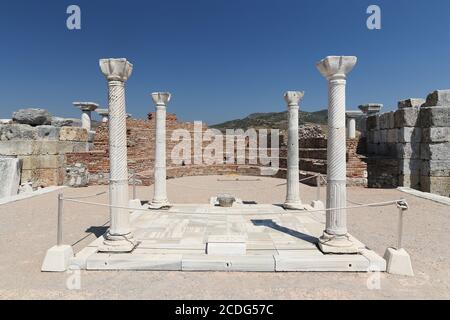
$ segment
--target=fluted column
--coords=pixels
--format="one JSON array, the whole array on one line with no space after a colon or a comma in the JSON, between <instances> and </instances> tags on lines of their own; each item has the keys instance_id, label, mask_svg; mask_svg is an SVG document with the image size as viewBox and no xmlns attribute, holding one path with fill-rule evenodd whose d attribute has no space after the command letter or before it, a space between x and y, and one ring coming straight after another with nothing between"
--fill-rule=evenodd
<instances>
[{"instance_id":1,"label":"fluted column","mask_svg":"<svg viewBox=\"0 0 450 320\"><path fill-rule=\"evenodd\" d=\"M298 132L299 128L298 122L299 104L300 100L304 97L304 92L294 91L287 91L284 96L286 102L288 106L288 143L287 176L287 191L286 200L283 206L287 209L294 210L303 210L304 208L301 201L299 191L299 144L298 142L299 136Z\"/></svg>"},{"instance_id":2,"label":"fluted column","mask_svg":"<svg viewBox=\"0 0 450 320\"><path fill-rule=\"evenodd\" d=\"M152 99L156 106L156 145L155 156L154 179L154 196L150 206L151 209L160 209L164 207L170 206L167 196L166 185L166 107L171 98L171 94L167 92L157 92L152 94Z\"/></svg>"},{"instance_id":3,"label":"fluted column","mask_svg":"<svg viewBox=\"0 0 450 320\"><path fill-rule=\"evenodd\" d=\"M81 120L82 124L82 128L83 128L87 129L88 133L91 129L91 125L92 119L91 113L97 109L99 105L95 103L91 102L73 102L73 105L80 109L82 112Z\"/></svg>"},{"instance_id":4,"label":"fluted column","mask_svg":"<svg viewBox=\"0 0 450 320\"><path fill-rule=\"evenodd\" d=\"M326 212L326 228L323 235L320 239L319 245L322 251L326 253L353 253L358 251L349 237L347 231L347 227L346 210L342 208L347 206L346 195L346 103L346 76L353 68L357 61L357 57L345 56L329 56L318 63L317 67L320 72L329 81L328 96L329 100L328 113L328 134L327 157L327 208L334 208Z\"/></svg>"},{"instance_id":5,"label":"fluted column","mask_svg":"<svg viewBox=\"0 0 450 320\"><path fill-rule=\"evenodd\" d=\"M110 227L105 236L104 244L99 250L105 252L127 252L132 251L136 244L130 225L130 214L128 209L120 208L116 207L129 207L128 180L127 147L126 124L125 84L132 72L133 65L125 59L101 59L100 64L101 70L108 80L109 100L109 156L110 168L109 201L110 205L115 207L110 207Z\"/></svg>"}]
</instances>

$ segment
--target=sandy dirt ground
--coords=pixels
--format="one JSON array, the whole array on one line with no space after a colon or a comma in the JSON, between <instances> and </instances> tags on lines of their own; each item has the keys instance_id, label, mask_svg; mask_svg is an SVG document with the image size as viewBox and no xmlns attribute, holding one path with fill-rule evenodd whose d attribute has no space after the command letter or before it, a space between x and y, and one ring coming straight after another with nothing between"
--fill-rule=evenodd
<instances>
[{"instance_id":1,"label":"sandy dirt ground","mask_svg":"<svg viewBox=\"0 0 450 320\"><path fill-rule=\"evenodd\" d=\"M416 277L404 277L385 274L349 273L236 273L202 272L167 272L125 271L115 272L43 273L39 271L46 250L55 244L56 234L57 192L0 206L0 298L5 299L403 299L450 299L450 207L412 196L396 190L382 190L359 188L348 188L348 199L353 202L370 203L405 198L410 206L405 221L404 246L411 256ZM207 203L210 196L223 192L231 193L244 200L254 200L260 203L283 203L285 194L285 180L266 178L240 177L241 181L235 181L236 176L210 176L206 177L188 177L168 181L168 193L171 201L177 203ZM351 233L382 256L386 248L396 244L398 210L393 206L352 210L348 211L348 228ZM64 242L73 245L76 253L106 230L109 222L108 208L66 202L64 209ZM78 189L65 188L61 191L67 196L77 196L95 194L108 189L105 185ZM317 188L301 185L301 198L306 204L315 199ZM140 200L149 200L153 192L151 187L138 187L137 193ZM67 288L75 276L79 277L81 286L77 290ZM107 195L101 195L88 201L107 203ZM322 190L322 199L326 196ZM379 288L375 285L379 279Z\"/></svg>"}]
</instances>

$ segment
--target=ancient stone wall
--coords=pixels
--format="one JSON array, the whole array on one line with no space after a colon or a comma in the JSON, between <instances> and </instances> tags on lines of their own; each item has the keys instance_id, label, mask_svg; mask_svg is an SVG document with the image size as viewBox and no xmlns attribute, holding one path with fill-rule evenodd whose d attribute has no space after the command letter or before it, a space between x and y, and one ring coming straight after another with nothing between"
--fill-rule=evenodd
<instances>
[{"instance_id":1,"label":"ancient stone wall","mask_svg":"<svg viewBox=\"0 0 450 320\"><path fill-rule=\"evenodd\" d=\"M399 102L397 111L375 115L367 118L367 149L369 156L368 164L369 182L369 187L392 187L403 186L450 197L450 90L432 92L426 100L416 99L410 99Z\"/></svg>"},{"instance_id":2,"label":"ancient stone wall","mask_svg":"<svg viewBox=\"0 0 450 320\"><path fill-rule=\"evenodd\" d=\"M79 124L73 119L53 118L50 113L44 109L30 108L19 110L13 113L12 120L7 123L0 124L0 156L13 156L21 160L22 165L21 174L21 184L32 182L33 187L43 187L55 185L63 185L65 174L64 170L65 154L69 152L77 152L89 150L89 140L90 136L87 130L75 126Z\"/></svg>"}]
</instances>

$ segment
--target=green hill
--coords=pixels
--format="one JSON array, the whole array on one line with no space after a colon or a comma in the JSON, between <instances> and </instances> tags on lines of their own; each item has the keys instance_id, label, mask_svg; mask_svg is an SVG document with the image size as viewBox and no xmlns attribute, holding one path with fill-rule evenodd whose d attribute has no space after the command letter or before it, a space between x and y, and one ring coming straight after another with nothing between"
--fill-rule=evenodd
<instances>
[{"instance_id":1,"label":"green hill","mask_svg":"<svg viewBox=\"0 0 450 320\"><path fill-rule=\"evenodd\" d=\"M230 129L242 129L247 130L248 128L263 129L261 128L287 130L287 111L284 112L272 113L257 113L251 114L244 118L229 121L218 124L212 125L209 127L221 130ZM299 125L310 123L323 125L327 124L328 116L328 110L322 110L315 112L299 111Z\"/></svg>"}]
</instances>

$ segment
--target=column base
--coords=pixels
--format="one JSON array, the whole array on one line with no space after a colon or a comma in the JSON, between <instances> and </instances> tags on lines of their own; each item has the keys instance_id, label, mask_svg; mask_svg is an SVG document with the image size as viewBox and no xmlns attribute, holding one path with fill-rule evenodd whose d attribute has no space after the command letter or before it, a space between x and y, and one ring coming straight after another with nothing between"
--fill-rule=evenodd
<instances>
[{"instance_id":1,"label":"column base","mask_svg":"<svg viewBox=\"0 0 450 320\"><path fill-rule=\"evenodd\" d=\"M168 209L172 206L168 200L163 200L165 201L151 201L153 202L149 203L148 208L152 210Z\"/></svg>"},{"instance_id":2,"label":"column base","mask_svg":"<svg viewBox=\"0 0 450 320\"><path fill-rule=\"evenodd\" d=\"M99 252L110 252L121 253L130 252L134 250L138 243L134 238L132 232L125 235L111 235L108 230L104 237L105 239L102 245L98 249Z\"/></svg>"},{"instance_id":3,"label":"column base","mask_svg":"<svg viewBox=\"0 0 450 320\"><path fill-rule=\"evenodd\" d=\"M305 210L305 206L300 202L286 202L283 204L283 208L287 210Z\"/></svg>"},{"instance_id":4,"label":"column base","mask_svg":"<svg viewBox=\"0 0 450 320\"><path fill-rule=\"evenodd\" d=\"M360 246L357 244L351 241L349 235L345 235L341 236L331 235L325 232L321 235L323 236L319 238L319 248L323 253L336 254L355 254L360 252Z\"/></svg>"}]
</instances>

